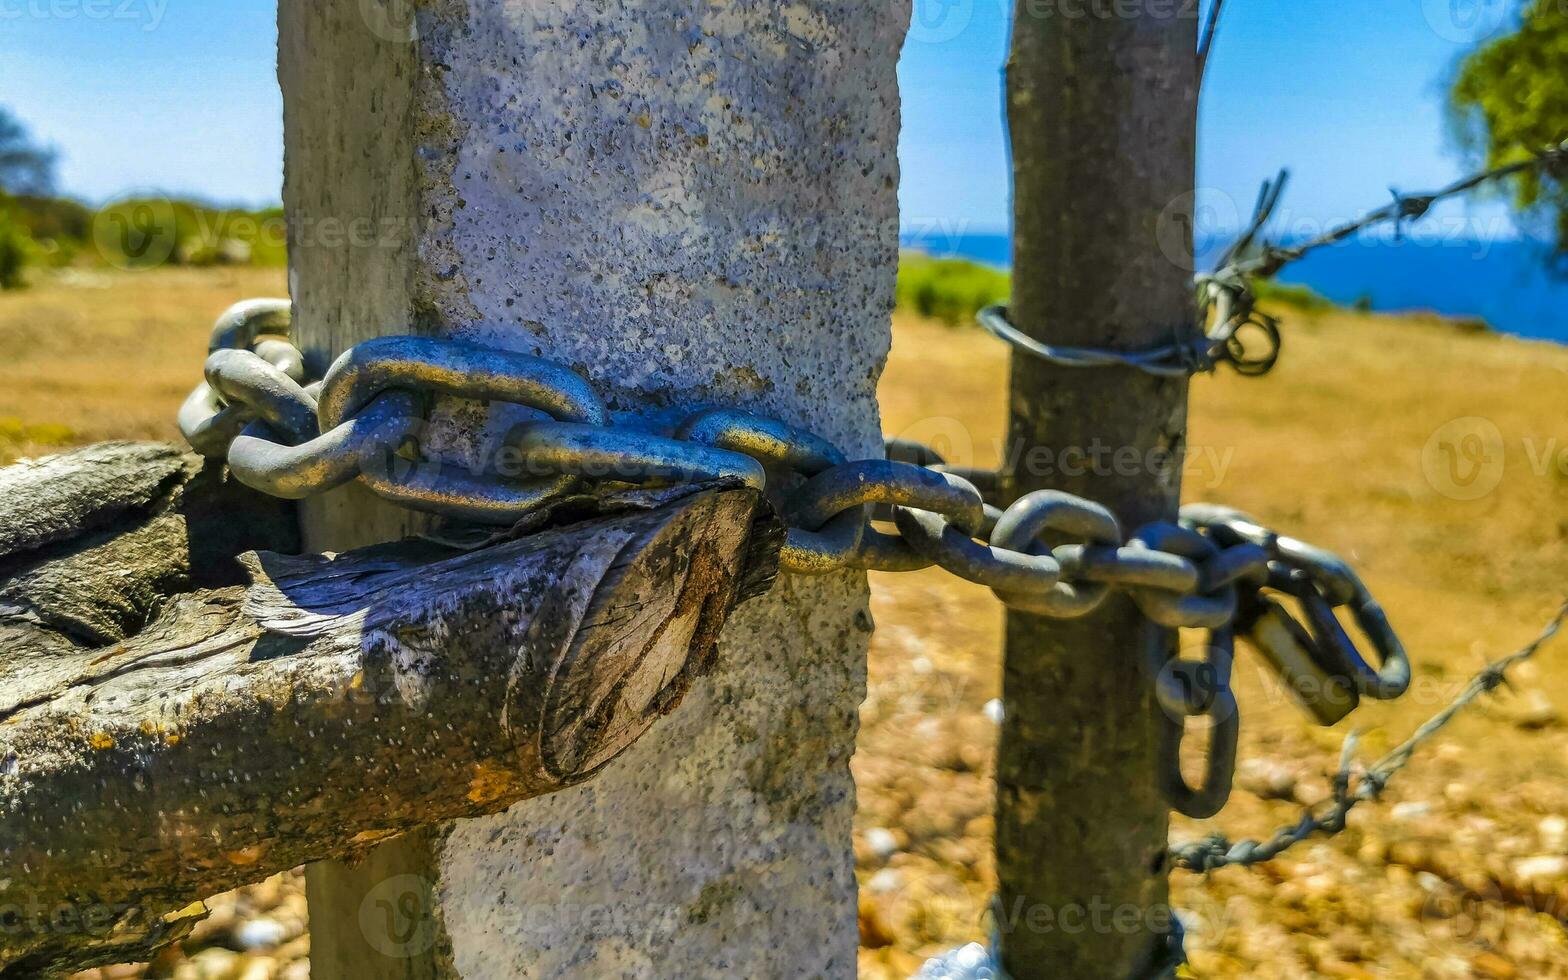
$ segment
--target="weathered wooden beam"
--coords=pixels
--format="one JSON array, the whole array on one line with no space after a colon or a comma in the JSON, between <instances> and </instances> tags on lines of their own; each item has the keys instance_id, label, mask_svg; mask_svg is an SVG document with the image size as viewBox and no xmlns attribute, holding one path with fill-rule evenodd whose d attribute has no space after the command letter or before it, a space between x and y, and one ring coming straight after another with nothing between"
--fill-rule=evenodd
<instances>
[{"instance_id":1,"label":"weathered wooden beam","mask_svg":"<svg viewBox=\"0 0 1568 980\"><path fill-rule=\"evenodd\" d=\"M167 444L107 443L0 469L0 648L19 675L45 673L54 666L47 656L23 671L20 664L35 646L44 651L60 644L100 646L120 641L141 628L156 614L166 596L195 588L239 584L245 576L235 557L249 550L298 551L299 535L293 505L262 497L226 477L226 472Z\"/></svg>"},{"instance_id":2,"label":"weathered wooden beam","mask_svg":"<svg viewBox=\"0 0 1568 980\"><path fill-rule=\"evenodd\" d=\"M0 646L0 976L37 976L141 958L177 938L199 911L181 913L195 900L312 860L354 858L377 843L438 821L489 814L588 779L680 701L693 679L710 666L718 633L739 593L758 573L753 528L758 496L748 489L712 487L623 499L644 508L468 549L416 539L330 557L251 553L240 558L245 583L163 596L149 622L104 645L82 642L22 609L54 563L81 556L47 554L2 584L12 592ZM136 592L167 576L163 559L122 568ZM145 534L161 514L121 537Z\"/></svg>"}]
</instances>

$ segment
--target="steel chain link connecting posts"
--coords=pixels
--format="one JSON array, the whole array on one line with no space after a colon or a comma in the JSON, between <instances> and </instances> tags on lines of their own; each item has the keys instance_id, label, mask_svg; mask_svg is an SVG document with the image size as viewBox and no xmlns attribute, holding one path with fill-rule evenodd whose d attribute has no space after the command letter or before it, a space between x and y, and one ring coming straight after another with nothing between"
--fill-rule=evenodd
<instances>
[{"instance_id":1,"label":"steel chain link connecting posts","mask_svg":"<svg viewBox=\"0 0 1568 980\"><path fill-rule=\"evenodd\" d=\"M1183 510L1180 524L1155 523L1127 535L1115 515L1099 504L1057 491L1031 492L1003 510L991 505L1002 485L996 473L954 468L930 447L892 439L884 459L850 460L827 441L784 422L733 409L704 409L684 416L666 433L612 427L606 407L586 379L553 361L457 341L392 336L363 343L343 354L316 385L304 385L304 359L288 342L287 300L239 303L215 327L205 379L181 410L181 429L200 452L227 460L237 480L270 495L299 500L355 481L405 507L481 524L510 526L546 504L593 484L669 485L727 479L765 491L779 504L789 530L779 559L784 570L813 576L847 568L902 572L935 566L985 587L1011 608L1060 619L1089 615L1115 591L1127 594L1151 623L1145 672L1162 712L1162 788L1175 810L1200 818L1216 813L1229 795L1239 720L1231 685L1234 640L1246 637L1315 720L1333 725L1363 697L1396 698L1410 683L1409 663L1383 612L1349 566L1327 552L1273 533L1237 511L1202 504ZM532 414L502 437L494 461L470 469L425 458L422 429L437 395L521 406ZM1193 788L1181 776L1180 759L1188 719L1212 720L1205 781ZM1208 630L1203 660L1175 655L1176 629ZM1379 666L1371 667L1337 617L1343 607L1371 642ZM1304 624L1275 595L1299 606Z\"/></svg>"}]
</instances>

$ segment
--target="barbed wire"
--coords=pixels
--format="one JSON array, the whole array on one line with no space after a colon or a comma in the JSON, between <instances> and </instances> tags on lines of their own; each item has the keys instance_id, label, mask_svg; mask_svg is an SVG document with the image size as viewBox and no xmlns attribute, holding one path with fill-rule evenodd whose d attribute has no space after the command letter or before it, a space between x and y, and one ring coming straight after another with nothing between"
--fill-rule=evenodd
<instances>
[{"instance_id":1,"label":"barbed wire","mask_svg":"<svg viewBox=\"0 0 1568 980\"><path fill-rule=\"evenodd\" d=\"M1175 330L1169 343L1135 351L1118 351L1109 349L1048 344L1028 335L1011 323L1009 307L996 304L977 313L979 324L994 336L1041 359L1061 366L1078 368L1116 366L1129 367L1160 377L1183 377L1215 371L1221 364L1228 364L1245 377L1268 373L1278 359L1279 339L1277 320L1250 312L1248 316L1239 318L1223 317L1215 332L1182 338ZM1243 332L1250 327L1259 330L1264 341L1261 353L1248 348Z\"/></svg>"},{"instance_id":2,"label":"barbed wire","mask_svg":"<svg viewBox=\"0 0 1568 980\"><path fill-rule=\"evenodd\" d=\"M1340 242L1367 229L1393 223L1398 231L1404 222L1422 219L1437 203L1464 195L1484 185L1536 170L1550 171L1568 164L1568 138L1538 151L1532 158L1474 173L1435 191L1417 194L1403 194L1394 189L1390 203L1291 247L1265 243L1258 254L1244 258L1274 215L1289 179L1289 170L1281 170L1275 180L1264 182L1250 225L1225 252L1216 271L1205 278L1267 279L1314 251Z\"/></svg>"},{"instance_id":3,"label":"barbed wire","mask_svg":"<svg viewBox=\"0 0 1568 980\"><path fill-rule=\"evenodd\" d=\"M1304 810L1300 822L1278 830L1266 841L1245 840L1234 843L1222 834L1171 846L1170 853L1174 868L1205 874L1228 866L1250 867L1273 859L1294 846L1316 835L1332 836L1344 830L1349 813L1360 804L1379 798L1391 778L1406 767L1418 749L1479 698L1507 683L1507 671L1535 656L1560 631L1568 616L1568 600L1554 618L1534 640L1513 654L1492 663L1475 675L1456 699L1418 728L1406 741L1367 768L1358 778L1352 777L1358 738L1354 732L1345 742L1334 781L1331 805L1321 813L1310 807Z\"/></svg>"},{"instance_id":4,"label":"barbed wire","mask_svg":"<svg viewBox=\"0 0 1568 980\"><path fill-rule=\"evenodd\" d=\"M1246 840L1234 844L1221 834L1172 846L1169 852L1173 868L1205 874L1226 867L1248 867L1270 861L1295 845L1320 834L1332 836L1345 829L1349 813L1357 806L1380 796L1390 779L1409 763L1417 749L1444 728L1458 714L1481 697L1506 683L1508 670L1534 657L1568 622L1568 599L1556 616L1533 641L1511 655L1491 663L1471 679L1462 692L1440 712L1420 726L1406 741L1369 767L1353 785L1353 767L1359 738L1354 732L1345 740L1333 786L1332 805L1320 815L1308 807L1298 823L1280 829L1265 842ZM914 980L1006 980L1007 975L997 954L998 940L994 935L990 946L973 943L927 961ZM1173 977L1186 959L1180 921L1172 919L1173 931L1167 938L1167 954L1149 975L1157 980Z\"/></svg>"},{"instance_id":5,"label":"barbed wire","mask_svg":"<svg viewBox=\"0 0 1568 980\"><path fill-rule=\"evenodd\" d=\"M1214 271L1197 276L1199 323L1207 328L1203 333L1177 327L1170 342L1132 351L1050 344L1030 336L1012 323L1007 305L989 306L976 316L985 330L1017 349L1059 366L1076 368L1127 367L1160 377L1178 377L1214 372L1224 364L1249 377L1265 376L1277 364L1282 346L1278 320L1257 310L1255 281L1268 279L1314 251L1338 243L1368 229L1391 223L1401 235L1403 223L1424 218L1436 204L1468 193L1481 186L1536 170L1552 172L1568 168L1567 138L1528 159L1481 171L1456 181L1436 191L1407 195L1393 190L1393 202L1307 240L1290 246L1259 242L1277 210L1289 181L1288 169L1262 185L1249 225L1223 253ZM1221 6L1216 5L1210 29L1216 26Z\"/></svg>"},{"instance_id":6,"label":"barbed wire","mask_svg":"<svg viewBox=\"0 0 1568 980\"><path fill-rule=\"evenodd\" d=\"M1206 69L1216 40L1218 27L1224 10L1225 0L1213 0L1212 9L1199 45L1197 56L1197 73L1198 85L1200 89L1206 76Z\"/></svg>"}]
</instances>

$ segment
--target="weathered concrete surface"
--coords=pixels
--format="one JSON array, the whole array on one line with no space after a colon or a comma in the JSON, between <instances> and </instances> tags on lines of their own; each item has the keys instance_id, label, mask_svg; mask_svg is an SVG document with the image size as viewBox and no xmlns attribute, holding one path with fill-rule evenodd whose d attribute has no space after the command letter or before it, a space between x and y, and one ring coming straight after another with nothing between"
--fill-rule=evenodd
<instances>
[{"instance_id":1,"label":"weathered concrete surface","mask_svg":"<svg viewBox=\"0 0 1568 980\"><path fill-rule=\"evenodd\" d=\"M875 386L887 348L897 248L897 60L909 3L616 0L424 0L409 31L368 0L282 0L281 15L291 225L367 215L409 223L407 240L386 246L295 248L297 330L320 360L363 337L412 329L549 355L582 369L622 411L711 402L747 406L806 424L858 454L879 448ZM849 772L870 622L860 577L783 581L771 596L738 610L720 644L720 665L678 711L589 788L522 805L498 817L460 823L431 847L440 937L406 961L358 968L314 954L317 976L609 977L849 977L855 969L856 935L850 829L855 797ZM391 532L362 502L339 502L311 527L321 541ZM462 407L449 412L452 452L471 449L478 413ZM418 864L407 852L382 862L388 871ZM353 912L341 889L334 901L346 927Z\"/></svg>"}]
</instances>

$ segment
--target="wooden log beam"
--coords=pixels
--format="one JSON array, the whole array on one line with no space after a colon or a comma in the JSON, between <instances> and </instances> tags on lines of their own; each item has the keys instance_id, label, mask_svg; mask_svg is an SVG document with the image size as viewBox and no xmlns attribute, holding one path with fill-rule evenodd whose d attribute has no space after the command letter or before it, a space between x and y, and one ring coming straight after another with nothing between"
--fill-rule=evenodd
<instances>
[{"instance_id":1,"label":"wooden log beam","mask_svg":"<svg viewBox=\"0 0 1568 980\"><path fill-rule=\"evenodd\" d=\"M195 900L315 859L353 860L375 844L438 821L489 814L588 779L679 703L692 681L712 664L716 638L736 598L766 571L769 535L753 533L758 497L749 489L718 486L620 498L633 509L470 549L416 539L328 557L253 553L240 557L244 583L163 596L149 622L106 644L85 643L23 609L31 595L47 610L53 597L29 591L29 583L54 581L49 568L105 546L11 557L10 599L0 635L0 977L46 976L101 964L141 959L178 938L202 912ZM127 565L120 576L137 595L169 577L166 558ZM118 536L119 558L141 553L124 541L152 534L167 511ZM105 600L118 608L125 598L105 585Z\"/></svg>"}]
</instances>

